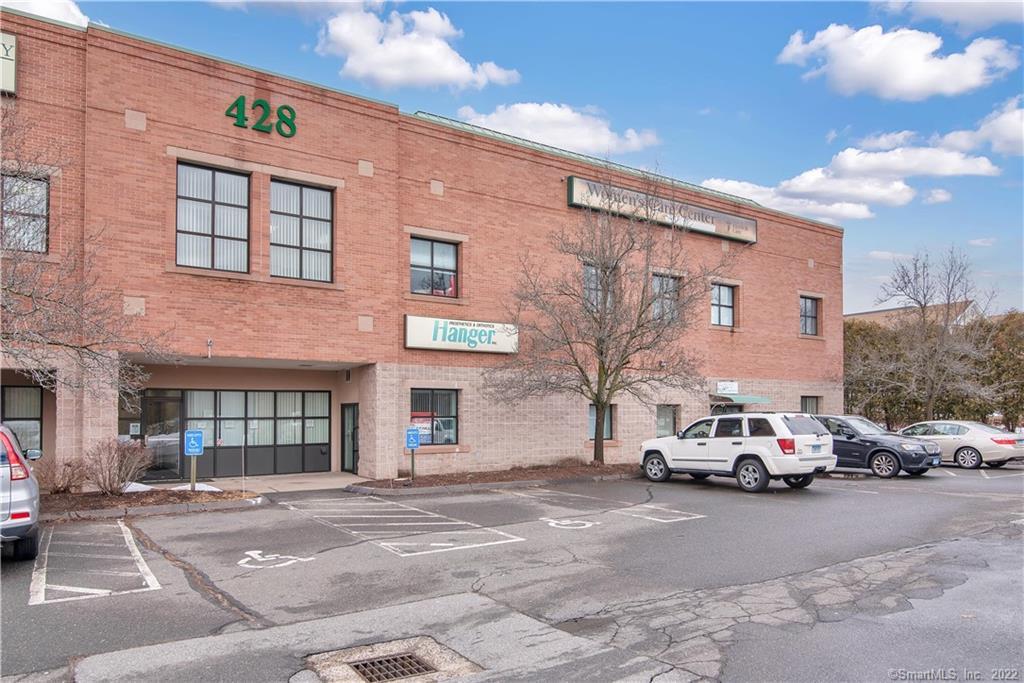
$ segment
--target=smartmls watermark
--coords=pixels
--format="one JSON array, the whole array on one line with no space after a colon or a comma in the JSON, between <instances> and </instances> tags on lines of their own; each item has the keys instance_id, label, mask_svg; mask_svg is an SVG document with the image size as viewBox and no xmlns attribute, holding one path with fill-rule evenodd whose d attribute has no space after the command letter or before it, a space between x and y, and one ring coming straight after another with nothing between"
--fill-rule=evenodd
<instances>
[{"instance_id":1,"label":"smartmls watermark","mask_svg":"<svg viewBox=\"0 0 1024 683\"><path fill-rule=\"evenodd\" d=\"M1020 669L1012 668L991 668L987 670L960 668L938 668L919 670L895 668L888 670L888 679L894 681L1021 681Z\"/></svg>"}]
</instances>

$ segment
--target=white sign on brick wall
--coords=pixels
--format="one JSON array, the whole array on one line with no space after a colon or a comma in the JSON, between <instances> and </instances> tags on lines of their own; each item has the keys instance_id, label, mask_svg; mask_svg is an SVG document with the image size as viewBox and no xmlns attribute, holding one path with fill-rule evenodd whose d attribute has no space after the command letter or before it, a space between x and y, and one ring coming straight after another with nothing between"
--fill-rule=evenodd
<instances>
[{"instance_id":1,"label":"white sign on brick wall","mask_svg":"<svg viewBox=\"0 0 1024 683\"><path fill-rule=\"evenodd\" d=\"M0 91L12 94L16 94L16 60L17 40L16 36L4 33L0 33Z\"/></svg>"},{"instance_id":2,"label":"white sign on brick wall","mask_svg":"<svg viewBox=\"0 0 1024 683\"><path fill-rule=\"evenodd\" d=\"M498 353L516 353L518 349L518 330L514 325L496 322L472 321L405 315L405 347L412 348L458 351Z\"/></svg>"}]
</instances>

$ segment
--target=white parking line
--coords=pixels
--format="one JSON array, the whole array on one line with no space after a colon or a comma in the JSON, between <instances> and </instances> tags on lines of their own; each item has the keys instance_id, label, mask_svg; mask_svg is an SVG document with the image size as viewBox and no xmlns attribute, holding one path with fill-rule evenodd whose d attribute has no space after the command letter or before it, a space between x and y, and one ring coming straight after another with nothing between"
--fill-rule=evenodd
<instances>
[{"instance_id":1,"label":"white parking line","mask_svg":"<svg viewBox=\"0 0 1024 683\"><path fill-rule=\"evenodd\" d=\"M357 499L312 499L284 502L285 507L309 516L319 523L338 529L369 542L402 557L414 556L497 545L526 540L502 531L420 509L406 504L370 497Z\"/></svg>"},{"instance_id":2,"label":"white parking line","mask_svg":"<svg viewBox=\"0 0 1024 683\"><path fill-rule=\"evenodd\" d=\"M135 593L161 589L159 583L142 556L129 529L119 520L116 525L92 525L93 531L60 529L58 539L54 538L56 529L52 527L45 532L45 544L34 565L30 585L28 605L32 606ZM83 575L141 579L144 587L123 589L73 585L65 581L60 583L50 583L48 579L54 571L74 578ZM50 559L63 557L134 563L136 571L126 571L118 569L96 569L79 567L79 563L66 567L51 565ZM78 546L92 546L123 547L128 553L123 555L51 551L55 544L58 548L65 545ZM83 542L72 540L65 540L62 536L93 536L110 533L111 529L120 529L115 535L122 543L94 542ZM75 594L69 597L47 597L47 591Z\"/></svg>"},{"instance_id":3,"label":"white parking line","mask_svg":"<svg viewBox=\"0 0 1024 683\"><path fill-rule=\"evenodd\" d=\"M615 504L625 506L621 508L601 511L662 523L668 523L693 520L706 517L704 515L676 510L661 505L649 504L640 504L611 500L594 496L540 488L530 490L535 494L512 491L503 491L510 494L534 499L558 506L557 496L564 496L599 501L605 504ZM535 495L537 491L545 495Z\"/></svg>"},{"instance_id":4,"label":"white parking line","mask_svg":"<svg viewBox=\"0 0 1024 683\"><path fill-rule=\"evenodd\" d=\"M958 476L957 474L947 469L943 468L944 469L939 470L946 474L954 477Z\"/></svg>"}]
</instances>

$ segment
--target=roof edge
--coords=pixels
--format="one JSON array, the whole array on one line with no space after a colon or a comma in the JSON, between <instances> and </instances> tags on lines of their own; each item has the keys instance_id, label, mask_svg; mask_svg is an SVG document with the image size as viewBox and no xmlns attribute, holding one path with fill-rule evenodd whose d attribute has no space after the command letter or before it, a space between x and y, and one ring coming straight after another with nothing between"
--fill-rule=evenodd
<instances>
[{"instance_id":1,"label":"roof edge","mask_svg":"<svg viewBox=\"0 0 1024 683\"><path fill-rule=\"evenodd\" d=\"M78 25L47 17L42 16L7 6L0 6L0 14L9 13L24 18L35 20L68 29L80 32L85 33L88 27L95 24L91 22L85 26Z\"/></svg>"}]
</instances>

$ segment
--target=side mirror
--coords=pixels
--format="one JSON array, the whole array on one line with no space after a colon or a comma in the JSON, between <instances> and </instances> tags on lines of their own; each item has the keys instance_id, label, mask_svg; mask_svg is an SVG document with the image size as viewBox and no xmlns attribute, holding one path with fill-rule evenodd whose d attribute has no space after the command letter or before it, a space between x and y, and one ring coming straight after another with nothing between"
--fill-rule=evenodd
<instances>
[{"instance_id":1,"label":"side mirror","mask_svg":"<svg viewBox=\"0 0 1024 683\"><path fill-rule=\"evenodd\" d=\"M852 430L843 428L844 429L840 429L840 435L847 439L854 439L856 435Z\"/></svg>"},{"instance_id":2,"label":"side mirror","mask_svg":"<svg viewBox=\"0 0 1024 683\"><path fill-rule=\"evenodd\" d=\"M676 433L677 438L679 439L683 439L685 438L685 434L683 430L681 430Z\"/></svg>"},{"instance_id":3,"label":"side mirror","mask_svg":"<svg viewBox=\"0 0 1024 683\"><path fill-rule=\"evenodd\" d=\"M40 449L27 449L24 454L28 460L33 461L37 460L41 458L43 454Z\"/></svg>"}]
</instances>

